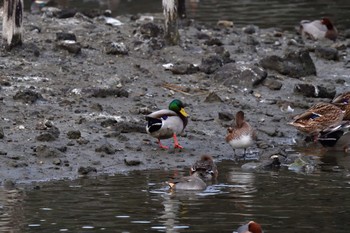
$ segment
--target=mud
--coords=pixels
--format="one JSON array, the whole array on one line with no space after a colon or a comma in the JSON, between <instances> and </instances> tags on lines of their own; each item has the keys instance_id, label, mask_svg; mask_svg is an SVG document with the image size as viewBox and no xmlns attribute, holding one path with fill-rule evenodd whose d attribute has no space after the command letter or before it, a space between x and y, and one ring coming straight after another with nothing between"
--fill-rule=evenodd
<instances>
[{"instance_id":1,"label":"mud","mask_svg":"<svg viewBox=\"0 0 350 233\"><path fill-rule=\"evenodd\" d=\"M80 13L68 18L58 18L52 13L37 15L25 13L24 18L24 44L8 52L2 45L0 60L0 175L2 182L27 183L57 179L73 179L82 175L109 174L156 168L169 169L180 167L188 167L203 154L210 154L217 161L224 159L234 159L233 151L225 141L226 129L233 123L235 112L244 110L247 119L257 132L257 142L249 151L247 159L265 161L275 153L287 159L292 146L304 138L292 127L287 124L292 116L303 111L314 103L321 101L329 102L334 95L348 90L349 78L349 40L342 35L336 43L305 41L294 31L283 31L277 28L262 29L251 25L241 28L226 26L209 28L189 20L181 22L180 32L181 42L179 46L167 46L162 38L163 19L160 14L151 17L125 16L116 17L120 22L101 16L90 18ZM190 116L188 125L179 141L185 149L165 150L158 148L156 140L145 133L145 115L153 111L167 107L170 101L175 98L182 99ZM292 76L270 67L263 69L261 60L275 55L289 63L287 53L295 53L306 50L315 65L316 75L293 72ZM302 86L323 87L327 95L312 94L306 96L296 87ZM316 45L335 49L337 56L316 56ZM173 142L169 139L162 142L171 147ZM164 64L174 64L170 71ZM238 155L242 155L243 150L237 150Z\"/></svg>"}]
</instances>

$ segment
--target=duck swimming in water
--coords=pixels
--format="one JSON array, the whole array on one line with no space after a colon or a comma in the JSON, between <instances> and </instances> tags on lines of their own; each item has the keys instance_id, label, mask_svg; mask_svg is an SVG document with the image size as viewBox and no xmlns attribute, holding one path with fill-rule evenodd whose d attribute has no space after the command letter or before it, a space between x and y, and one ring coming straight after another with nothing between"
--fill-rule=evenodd
<instances>
[{"instance_id":1,"label":"duck swimming in water","mask_svg":"<svg viewBox=\"0 0 350 233\"><path fill-rule=\"evenodd\" d=\"M170 189L194 191L198 190L202 190L206 189L207 185L206 184L200 177L200 173L196 172L195 171L192 175L174 179L172 181L168 181L167 184L169 185Z\"/></svg>"},{"instance_id":2,"label":"duck swimming in water","mask_svg":"<svg viewBox=\"0 0 350 233\"><path fill-rule=\"evenodd\" d=\"M263 233L263 231L260 224L257 223L253 221L252 221L248 222L248 223L241 226L234 232L238 233Z\"/></svg>"},{"instance_id":3,"label":"duck swimming in water","mask_svg":"<svg viewBox=\"0 0 350 233\"><path fill-rule=\"evenodd\" d=\"M209 180L216 179L218 175L218 172L217 167L213 159L210 155L203 155L200 160L197 160L191 167L190 174L198 173L200 177L204 180Z\"/></svg>"},{"instance_id":4,"label":"duck swimming in water","mask_svg":"<svg viewBox=\"0 0 350 233\"><path fill-rule=\"evenodd\" d=\"M148 121L146 128L147 133L154 137L158 139L159 148L168 149L168 147L161 144L161 139L167 139L173 137L174 139L174 148L184 148L178 144L177 135L183 132L183 131L187 125L188 121L188 115L184 109L184 104L180 100L176 99L169 104L168 109L163 109L152 113L146 116L146 120Z\"/></svg>"}]
</instances>

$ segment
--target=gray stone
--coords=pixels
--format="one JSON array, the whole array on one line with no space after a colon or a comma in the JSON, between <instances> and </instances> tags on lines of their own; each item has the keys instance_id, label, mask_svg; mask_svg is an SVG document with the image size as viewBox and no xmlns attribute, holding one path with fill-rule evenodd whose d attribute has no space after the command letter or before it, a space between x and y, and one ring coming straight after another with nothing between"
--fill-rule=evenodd
<instances>
[{"instance_id":1,"label":"gray stone","mask_svg":"<svg viewBox=\"0 0 350 233\"><path fill-rule=\"evenodd\" d=\"M233 85L246 87L251 88L256 86L262 82L267 76L267 72L259 66L255 65L248 65L232 63L228 63L222 67L215 73L214 78L217 82L220 82L224 85L229 86Z\"/></svg>"},{"instance_id":2,"label":"gray stone","mask_svg":"<svg viewBox=\"0 0 350 233\"><path fill-rule=\"evenodd\" d=\"M85 167L81 166L80 168L79 166L78 173L81 175L87 175L91 173L96 173L97 171L98 170L94 167L89 166Z\"/></svg>"},{"instance_id":3,"label":"gray stone","mask_svg":"<svg viewBox=\"0 0 350 233\"><path fill-rule=\"evenodd\" d=\"M69 139L79 139L81 136L81 132L78 130L72 130L68 132L67 135Z\"/></svg>"},{"instance_id":4,"label":"gray stone","mask_svg":"<svg viewBox=\"0 0 350 233\"><path fill-rule=\"evenodd\" d=\"M5 136L4 132L2 127L0 127L0 139L3 139Z\"/></svg>"},{"instance_id":5,"label":"gray stone","mask_svg":"<svg viewBox=\"0 0 350 233\"><path fill-rule=\"evenodd\" d=\"M223 102L223 100L214 92L210 92L210 94L206 97L207 98L203 101L209 103L219 102Z\"/></svg>"},{"instance_id":6,"label":"gray stone","mask_svg":"<svg viewBox=\"0 0 350 233\"><path fill-rule=\"evenodd\" d=\"M125 159L124 160L125 165L130 166L137 166L141 164L141 161L140 160L128 159L127 158Z\"/></svg>"},{"instance_id":7,"label":"gray stone","mask_svg":"<svg viewBox=\"0 0 350 233\"><path fill-rule=\"evenodd\" d=\"M57 42L56 46L61 49L68 51L68 52L73 54L77 54L81 52L81 45L75 41L71 40L63 40L65 41L61 41Z\"/></svg>"},{"instance_id":8,"label":"gray stone","mask_svg":"<svg viewBox=\"0 0 350 233\"><path fill-rule=\"evenodd\" d=\"M219 112L218 114L218 118L221 120L226 121L230 121L234 119L235 118L233 114L229 112Z\"/></svg>"},{"instance_id":9,"label":"gray stone","mask_svg":"<svg viewBox=\"0 0 350 233\"><path fill-rule=\"evenodd\" d=\"M268 76L263 82L262 84L272 90L279 90L281 89L283 84L279 81L272 78L274 77L270 77Z\"/></svg>"},{"instance_id":10,"label":"gray stone","mask_svg":"<svg viewBox=\"0 0 350 233\"><path fill-rule=\"evenodd\" d=\"M307 50L301 50L297 51L288 52L284 57L281 57L274 55L263 58L260 62L260 64L263 68L268 69L274 70L281 74L294 78L298 78L307 76L312 75L316 75L316 68Z\"/></svg>"},{"instance_id":11,"label":"gray stone","mask_svg":"<svg viewBox=\"0 0 350 233\"><path fill-rule=\"evenodd\" d=\"M327 87L319 85L316 86L311 84L305 83L295 84L294 91L295 93L300 94L306 97L323 98L328 98L332 99L335 97L336 91L335 87L333 86L331 87Z\"/></svg>"},{"instance_id":12,"label":"gray stone","mask_svg":"<svg viewBox=\"0 0 350 233\"><path fill-rule=\"evenodd\" d=\"M22 101L24 103L34 103L38 100L40 99L43 100L43 98L41 94L34 91L30 89L24 89L26 90L21 90L16 93L13 97L14 100Z\"/></svg>"},{"instance_id":13,"label":"gray stone","mask_svg":"<svg viewBox=\"0 0 350 233\"><path fill-rule=\"evenodd\" d=\"M217 70L222 66L223 66L223 60L221 56L216 54L214 55L209 55L209 56L202 59L200 67L200 71L201 71L207 74L211 74L215 72Z\"/></svg>"},{"instance_id":14,"label":"gray stone","mask_svg":"<svg viewBox=\"0 0 350 233\"><path fill-rule=\"evenodd\" d=\"M144 36L148 38L157 37L159 36L162 31L160 27L156 24L151 22L147 23L146 23L140 26L140 33Z\"/></svg>"},{"instance_id":15,"label":"gray stone","mask_svg":"<svg viewBox=\"0 0 350 233\"><path fill-rule=\"evenodd\" d=\"M173 74L179 74L177 75L187 74L191 74L195 73L199 71L199 70L200 69L192 64L183 62L179 63L175 63L171 69L170 69Z\"/></svg>"},{"instance_id":16,"label":"gray stone","mask_svg":"<svg viewBox=\"0 0 350 233\"><path fill-rule=\"evenodd\" d=\"M114 154L116 151L111 144L107 143L103 145L102 145L94 150L97 152L103 152L107 154Z\"/></svg>"},{"instance_id":17,"label":"gray stone","mask_svg":"<svg viewBox=\"0 0 350 233\"><path fill-rule=\"evenodd\" d=\"M129 51L128 47L122 42L114 42L107 44L105 47L106 54L117 55L128 55Z\"/></svg>"},{"instance_id":18,"label":"gray stone","mask_svg":"<svg viewBox=\"0 0 350 233\"><path fill-rule=\"evenodd\" d=\"M336 61L340 59L339 58L338 50L334 48L328 47L317 46L315 50L315 55L320 58L322 58L328 60L332 60Z\"/></svg>"},{"instance_id":19,"label":"gray stone","mask_svg":"<svg viewBox=\"0 0 350 233\"><path fill-rule=\"evenodd\" d=\"M56 158L60 156L61 154L61 152L55 148L52 148L46 145L38 145L34 150L34 151L38 157L43 158Z\"/></svg>"}]
</instances>

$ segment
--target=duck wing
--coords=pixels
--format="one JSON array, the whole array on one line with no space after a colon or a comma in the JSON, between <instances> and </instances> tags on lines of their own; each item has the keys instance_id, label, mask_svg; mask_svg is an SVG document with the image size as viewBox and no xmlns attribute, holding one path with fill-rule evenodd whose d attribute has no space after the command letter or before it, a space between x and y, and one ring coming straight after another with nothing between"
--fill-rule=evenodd
<instances>
[{"instance_id":1,"label":"duck wing","mask_svg":"<svg viewBox=\"0 0 350 233\"><path fill-rule=\"evenodd\" d=\"M177 116L179 115L175 112L171 110L165 109L161 109L163 110L159 110L152 113L146 116L147 121L150 118L159 118L157 119L163 118L169 116Z\"/></svg>"}]
</instances>

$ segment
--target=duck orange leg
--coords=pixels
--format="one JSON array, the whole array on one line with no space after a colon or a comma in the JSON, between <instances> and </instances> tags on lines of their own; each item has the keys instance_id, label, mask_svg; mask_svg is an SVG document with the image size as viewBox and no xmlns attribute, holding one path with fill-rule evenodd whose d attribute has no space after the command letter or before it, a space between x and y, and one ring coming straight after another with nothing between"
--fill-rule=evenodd
<instances>
[{"instance_id":1,"label":"duck orange leg","mask_svg":"<svg viewBox=\"0 0 350 233\"><path fill-rule=\"evenodd\" d=\"M160 139L158 139L158 144L160 148L165 149L169 149L169 147L165 146L161 143Z\"/></svg>"},{"instance_id":2,"label":"duck orange leg","mask_svg":"<svg viewBox=\"0 0 350 233\"><path fill-rule=\"evenodd\" d=\"M174 148L177 148L182 149L184 148L180 145L179 145L176 134L174 132L173 136L174 140Z\"/></svg>"}]
</instances>

